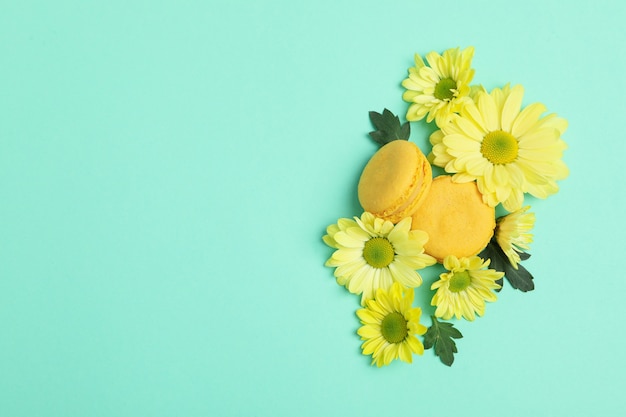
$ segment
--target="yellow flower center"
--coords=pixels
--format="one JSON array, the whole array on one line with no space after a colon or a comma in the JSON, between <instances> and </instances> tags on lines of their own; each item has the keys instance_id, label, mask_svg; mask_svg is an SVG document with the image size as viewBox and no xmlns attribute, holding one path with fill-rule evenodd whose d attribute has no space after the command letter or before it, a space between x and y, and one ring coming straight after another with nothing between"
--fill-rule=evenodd
<instances>
[{"instance_id":1,"label":"yellow flower center","mask_svg":"<svg viewBox=\"0 0 626 417\"><path fill-rule=\"evenodd\" d=\"M364 258L369 265L375 268L383 268L391 264L394 259L394 249L388 239L381 237L376 237L367 241L364 246L363 253Z\"/></svg>"},{"instance_id":2,"label":"yellow flower center","mask_svg":"<svg viewBox=\"0 0 626 417\"><path fill-rule=\"evenodd\" d=\"M481 145L481 154L493 164L506 164L512 162L517 158L519 147L517 139L512 135L510 133L499 130L488 133L484 138Z\"/></svg>"},{"instance_id":3,"label":"yellow flower center","mask_svg":"<svg viewBox=\"0 0 626 417\"><path fill-rule=\"evenodd\" d=\"M470 274L466 271L461 271L459 272L455 272L450 280L449 285L449 290L456 293L464 290L470 285L471 281Z\"/></svg>"},{"instance_id":4,"label":"yellow flower center","mask_svg":"<svg viewBox=\"0 0 626 417\"><path fill-rule=\"evenodd\" d=\"M381 323L381 332L383 337L390 343L399 343L403 341L406 337L408 333L407 321L401 313L397 312L393 312L386 315L383 319Z\"/></svg>"},{"instance_id":5,"label":"yellow flower center","mask_svg":"<svg viewBox=\"0 0 626 417\"><path fill-rule=\"evenodd\" d=\"M454 91L457 87L456 81L449 77L441 79L436 85L434 93L434 97L440 100L451 100L454 96Z\"/></svg>"}]
</instances>

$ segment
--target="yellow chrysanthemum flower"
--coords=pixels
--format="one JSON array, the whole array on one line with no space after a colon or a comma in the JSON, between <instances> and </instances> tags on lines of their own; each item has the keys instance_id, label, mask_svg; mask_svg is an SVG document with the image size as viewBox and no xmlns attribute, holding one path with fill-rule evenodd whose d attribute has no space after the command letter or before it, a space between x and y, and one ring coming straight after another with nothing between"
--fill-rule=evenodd
<instances>
[{"instance_id":1,"label":"yellow chrysanthemum flower","mask_svg":"<svg viewBox=\"0 0 626 417\"><path fill-rule=\"evenodd\" d=\"M433 164L444 168L449 173L454 173L453 180L457 182L467 182L476 180L485 202L494 207L500 202L510 212L521 209L525 192L543 199L559 190L556 181L567 177L568 169L561 159L566 146L561 137L567 127L567 121L552 114L540 117L547 110L541 103L534 103L520 110L524 91L522 85L511 88L507 85L502 89L494 89L490 94L485 91L477 93L475 102L465 105L459 114L429 138L433 147L429 159Z\"/></svg>"},{"instance_id":2,"label":"yellow chrysanthemum flower","mask_svg":"<svg viewBox=\"0 0 626 417\"><path fill-rule=\"evenodd\" d=\"M442 55L432 52L426 55L427 67L420 55L415 54L415 66L409 69L409 76L402 82L402 86L408 90L403 93L403 99L411 104L405 117L409 121L422 120L427 114L427 123L435 119L437 125L441 127L447 123L453 113L458 113L465 104L471 101L469 98L470 88L469 84L474 76L474 70L470 67L474 51L474 47L468 47L462 51L458 48L445 50Z\"/></svg>"},{"instance_id":3,"label":"yellow chrysanthemum flower","mask_svg":"<svg viewBox=\"0 0 626 417\"><path fill-rule=\"evenodd\" d=\"M364 342L361 347L364 355L372 355L372 364L379 366L388 365L394 360L398 358L405 362L412 363L412 353L421 355L424 351L424 345L417 339L416 335L422 335L427 331L426 327L419 323L421 312L421 308L412 308L414 289L403 289L399 283L394 283L388 292L380 287L377 291L374 299L367 300L367 307L356 312L363 326L356 331Z\"/></svg>"},{"instance_id":4,"label":"yellow chrysanthemum flower","mask_svg":"<svg viewBox=\"0 0 626 417\"><path fill-rule=\"evenodd\" d=\"M416 287L422 284L422 277L415 271L434 264L437 260L424 253L424 246L429 236L423 231L411 230L411 218L405 218L395 225L389 221L378 218L366 211L360 218L356 217L352 220L344 218L339 220L337 224L329 226L323 239L326 244L337 249L327 261L325 266L336 267L334 274L339 284L345 286L352 294L362 294L361 303L364 305L366 299L371 298L378 288L389 289L394 282L398 282L407 287Z\"/></svg>"},{"instance_id":5,"label":"yellow chrysanthemum flower","mask_svg":"<svg viewBox=\"0 0 626 417\"><path fill-rule=\"evenodd\" d=\"M533 236L529 231L533 228L535 221L535 213L525 213L531 206L527 206L496 220L495 236L497 243L508 258L512 266L518 270L518 263L521 261L519 253L529 249L529 245L533 240Z\"/></svg>"},{"instance_id":6,"label":"yellow chrysanthemum flower","mask_svg":"<svg viewBox=\"0 0 626 417\"><path fill-rule=\"evenodd\" d=\"M485 301L496 302L497 296L492 290L499 289L500 285L496 281L503 277L504 273L489 269L484 269L489 266L490 260L485 261L477 256L457 258L452 255L445 257L443 265L450 272L441 274L440 279L432 284L431 290L437 290L431 301L431 305L436 306L435 316L445 319L450 319L453 315L458 319L462 317L470 321L475 320L475 314L483 316L485 308Z\"/></svg>"}]
</instances>

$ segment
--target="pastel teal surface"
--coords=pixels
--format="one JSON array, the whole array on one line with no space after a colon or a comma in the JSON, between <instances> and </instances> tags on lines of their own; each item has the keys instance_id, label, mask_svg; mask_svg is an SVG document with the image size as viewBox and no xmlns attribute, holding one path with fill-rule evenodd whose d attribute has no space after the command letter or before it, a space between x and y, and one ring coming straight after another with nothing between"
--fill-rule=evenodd
<instances>
[{"instance_id":1,"label":"pastel teal surface","mask_svg":"<svg viewBox=\"0 0 626 417\"><path fill-rule=\"evenodd\" d=\"M0 11L0 417L245 416L621 416L626 407L623 317L625 286L623 268L625 184L624 179L624 23L626 3L619 1L421 1L227 1L3 1ZM453 367L445 367L429 350L410 365L399 362L378 370L359 350L357 298L335 283L331 269L322 265L332 251L320 240L327 226L340 218L361 214L355 189L361 169L377 147L367 136L369 110L406 112L400 84L415 54L471 45L475 46L475 80L490 88L509 83L525 85L525 104L538 101L568 120L566 162L572 172L557 194L546 200L530 200L537 217L528 268L535 275L536 291L524 294L506 287L478 321L456 323L464 335ZM429 127L414 122L412 139L427 153ZM435 272L424 272L425 286L435 279ZM433 311L421 298L425 314Z\"/></svg>"}]
</instances>

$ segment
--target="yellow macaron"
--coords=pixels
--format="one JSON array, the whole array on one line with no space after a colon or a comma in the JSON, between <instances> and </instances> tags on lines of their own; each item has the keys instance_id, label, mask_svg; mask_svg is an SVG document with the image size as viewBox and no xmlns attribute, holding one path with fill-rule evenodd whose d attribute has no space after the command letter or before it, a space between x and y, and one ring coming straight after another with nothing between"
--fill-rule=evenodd
<instances>
[{"instance_id":1,"label":"yellow macaron","mask_svg":"<svg viewBox=\"0 0 626 417\"><path fill-rule=\"evenodd\" d=\"M396 223L412 214L419 206L427 194L432 182L432 172L431 165L418 147L413 143L406 140L395 140L386 144L375 153L366 165L361 175L358 186L358 196L360 203L364 210L371 213L377 217Z\"/></svg>"},{"instance_id":2,"label":"yellow macaron","mask_svg":"<svg viewBox=\"0 0 626 417\"><path fill-rule=\"evenodd\" d=\"M418 229L428 232L429 239L425 246L425 252L435 258L441 263L447 255L454 255L459 258L472 256L477 254L486 247L493 235L495 226L495 209L484 203L482 196L475 182L461 183L455 183L448 174L434 178L430 190L424 201L412 216L412 229Z\"/></svg>"}]
</instances>

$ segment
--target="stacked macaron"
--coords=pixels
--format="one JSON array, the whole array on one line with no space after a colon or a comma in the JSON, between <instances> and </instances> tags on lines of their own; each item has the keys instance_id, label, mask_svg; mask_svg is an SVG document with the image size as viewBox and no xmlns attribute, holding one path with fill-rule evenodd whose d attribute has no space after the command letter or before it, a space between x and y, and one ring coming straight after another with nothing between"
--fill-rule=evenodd
<instances>
[{"instance_id":1,"label":"stacked macaron","mask_svg":"<svg viewBox=\"0 0 626 417\"><path fill-rule=\"evenodd\" d=\"M441 262L448 255L467 257L478 254L489 242L493 235L495 224L495 209L485 204L475 182L465 183L452 183L451 176L445 175L438 177L433 180L431 166L426 157L415 144L406 140L394 140L381 147L372 157L366 165L361 175L358 186L358 197L363 209L380 218L396 223L407 217L412 217L412 228L428 232L429 240L425 246L425 252Z\"/></svg>"},{"instance_id":2,"label":"stacked macaron","mask_svg":"<svg viewBox=\"0 0 626 417\"><path fill-rule=\"evenodd\" d=\"M380 148L369 161L362 172L358 186L358 198L363 208L377 217L396 223L402 219L411 215L423 201L429 191L432 181L432 172L430 163L418 147L413 143L406 140L394 140Z\"/></svg>"}]
</instances>

